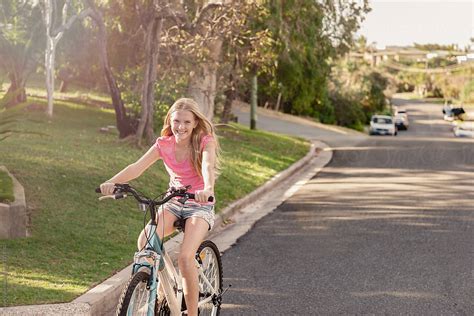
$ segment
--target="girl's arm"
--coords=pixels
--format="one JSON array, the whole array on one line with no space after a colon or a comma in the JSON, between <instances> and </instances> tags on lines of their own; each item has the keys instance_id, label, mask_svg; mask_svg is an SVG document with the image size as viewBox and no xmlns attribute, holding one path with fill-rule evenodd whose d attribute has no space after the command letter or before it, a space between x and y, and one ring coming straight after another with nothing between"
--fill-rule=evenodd
<instances>
[{"instance_id":1,"label":"girl's arm","mask_svg":"<svg viewBox=\"0 0 474 316\"><path fill-rule=\"evenodd\" d=\"M204 184L204 190L198 190L194 193L196 194L195 201L203 203L207 202L209 197L214 195L215 171L216 150L216 146L214 141L209 141L206 145L203 151L202 166L202 173Z\"/></svg>"},{"instance_id":2,"label":"girl's arm","mask_svg":"<svg viewBox=\"0 0 474 316\"><path fill-rule=\"evenodd\" d=\"M135 163L131 164L122 170L110 179L105 182L100 186L102 194L109 195L113 193L115 183L126 183L138 177L147 169L154 163L161 158L158 151L154 145L141 157Z\"/></svg>"}]
</instances>

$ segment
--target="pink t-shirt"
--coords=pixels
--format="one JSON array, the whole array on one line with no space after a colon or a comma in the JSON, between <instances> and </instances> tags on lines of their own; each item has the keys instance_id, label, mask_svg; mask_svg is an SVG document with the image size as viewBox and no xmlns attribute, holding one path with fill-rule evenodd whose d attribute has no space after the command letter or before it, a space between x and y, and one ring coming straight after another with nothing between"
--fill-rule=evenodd
<instances>
[{"instance_id":1,"label":"pink t-shirt","mask_svg":"<svg viewBox=\"0 0 474 316\"><path fill-rule=\"evenodd\" d=\"M176 161L175 148L176 143L175 138L172 134L172 136L164 136L160 137L156 140L155 147L158 151L164 163L166 169L170 176L169 186L179 188L187 185L191 185L190 193L193 193L197 190L204 190L204 183L203 179L195 170L190 159L189 158L181 162ZM201 142L201 153L209 141L213 140L212 135L207 135L202 137Z\"/></svg>"}]
</instances>

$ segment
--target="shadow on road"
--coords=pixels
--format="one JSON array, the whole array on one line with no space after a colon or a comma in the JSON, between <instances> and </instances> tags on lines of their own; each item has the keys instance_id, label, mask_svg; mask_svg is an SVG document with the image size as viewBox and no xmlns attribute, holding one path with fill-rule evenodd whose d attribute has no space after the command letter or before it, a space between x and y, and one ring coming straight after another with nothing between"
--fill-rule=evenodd
<instances>
[{"instance_id":1,"label":"shadow on road","mask_svg":"<svg viewBox=\"0 0 474 316\"><path fill-rule=\"evenodd\" d=\"M333 160L322 172L274 212L256 224L252 232L239 240L239 256L232 256L232 249L224 255L224 266L230 267L224 282L231 282L237 295L231 296L224 307L224 312L229 315L352 314L422 314L427 315L454 314L467 315L474 311L473 301L474 285L472 281L474 252L472 241L474 237L474 211L471 204L474 199L472 168L474 161L474 146L470 143L453 143L446 139L429 143L418 141L397 142L371 139L359 147L335 148Z\"/></svg>"}]
</instances>

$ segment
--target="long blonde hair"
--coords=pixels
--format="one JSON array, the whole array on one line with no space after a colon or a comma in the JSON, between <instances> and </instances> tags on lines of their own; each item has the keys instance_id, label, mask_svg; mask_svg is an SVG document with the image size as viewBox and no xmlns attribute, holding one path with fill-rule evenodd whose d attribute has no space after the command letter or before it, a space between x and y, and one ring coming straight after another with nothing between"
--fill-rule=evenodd
<instances>
[{"instance_id":1,"label":"long blonde hair","mask_svg":"<svg viewBox=\"0 0 474 316\"><path fill-rule=\"evenodd\" d=\"M186 110L192 112L197 123L196 127L193 129L191 137L191 158L192 164L197 173L202 177L202 160L201 141L204 136L208 135L212 136L216 145L215 162L215 170L217 175L220 169L220 147L213 124L200 112L198 104L193 99L187 98L180 98L170 107L164 120L163 127L161 131L161 136L174 136L171 127L171 117L172 113L181 110Z\"/></svg>"}]
</instances>

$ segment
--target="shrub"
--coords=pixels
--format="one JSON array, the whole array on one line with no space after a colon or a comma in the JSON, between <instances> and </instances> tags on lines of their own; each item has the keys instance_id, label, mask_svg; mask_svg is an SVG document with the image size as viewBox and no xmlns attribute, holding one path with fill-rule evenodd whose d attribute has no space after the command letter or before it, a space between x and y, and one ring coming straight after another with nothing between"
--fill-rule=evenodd
<instances>
[{"instance_id":1,"label":"shrub","mask_svg":"<svg viewBox=\"0 0 474 316\"><path fill-rule=\"evenodd\" d=\"M362 132L366 119L365 115L359 103L350 96L341 94L337 92L332 92L329 98L333 106L337 124L358 130Z\"/></svg>"},{"instance_id":2,"label":"shrub","mask_svg":"<svg viewBox=\"0 0 474 316\"><path fill-rule=\"evenodd\" d=\"M474 101L474 80L470 80L465 86L462 92L462 101L468 103L473 103Z\"/></svg>"}]
</instances>

